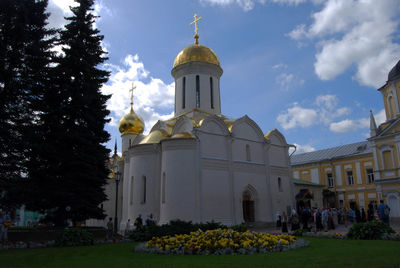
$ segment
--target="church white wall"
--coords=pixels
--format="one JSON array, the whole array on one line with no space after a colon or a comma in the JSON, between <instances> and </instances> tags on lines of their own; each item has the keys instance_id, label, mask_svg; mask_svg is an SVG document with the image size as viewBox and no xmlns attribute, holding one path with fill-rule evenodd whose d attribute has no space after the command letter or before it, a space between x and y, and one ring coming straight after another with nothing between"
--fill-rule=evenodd
<instances>
[{"instance_id":1,"label":"church white wall","mask_svg":"<svg viewBox=\"0 0 400 268\"><path fill-rule=\"evenodd\" d=\"M232 146L232 159L235 161L248 161L247 158L247 150L249 150L250 158L249 162L254 162L261 163L263 162L264 146L264 144L260 142L256 142L248 140L240 139L233 139ZM248 149L246 148L248 145Z\"/></svg>"},{"instance_id":2,"label":"church white wall","mask_svg":"<svg viewBox=\"0 0 400 268\"><path fill-rule=\"evenodd\" d=\"M230 225L234 224L233 223L232 204L232 193L230 192L229 179L229 175L228 171L220 170L202 169L202 190L203 194L201 199L204 200L204 212L203 221L205 222L215 220L213 221L219 222Z\"/></svg>"},{"instance_id":3,"label":"church white wall","mask_svg":"<svg viewBox=\"0 0 400 268\"><path fill-rule=\"evenodd\" d=\"M273 209L275 215L278 210L281 212L284 211L289 212L294 206L294 196L293 183L290 178L289 168L276 167L271 167L271 174L270 185L271 189L270 191L272 199L273 205ZM281 182L281 187L279 187L279 177Z\"/></svg>"},{"instance_id":4,"label":"church white wall","mask_svg":"<svg viewBox=\"0 0 400 268\"><path fill-rule=\"evenodd\" d=\"M199 174L198 162L199 164L197 141L192 139L179 139L175 140L169 140L162 142L162 161L160 174L165 173L166 180L165 187L165 203L161 202L160 217L160 223L166 223L172 220L178 219L196 222L200 222L200 210L199 199L200 189L198 173Z\"/></svg>"},{"instance_id":5,"label":"church white wall","mask_svg":"<svg viewBox=\"0 0 400 268\"><path fill-rule=\"evenodd\" d=\"M206 157L223 159L227 159L228 155L226 143L226 137L222 136L206 134L207 133L198 133L197 136L198 136L200 140L201 152L202 157Z\"/></svg>"},{"instance_id":6,"label":"church white wall","mask_svg":"<svg viewBox=\"0 0 400 268\"><path fill-rule=\"evenodd\" d=\"M159 208L160 200L160 145L156 144L148 144L144 145L139 145L132 148L130 161L131 167L131 178L133 175L133 187L127 183L128 187L133 191L132 204L130 201L131 197L128 195L125 202L129 204L127 213L128 217L126 218L135 219L140 213L144 219L151 213L156 221L157 222L160 218L160 206ZM144 176L146 183L145 199L144 197Z\"/></svg>"}]
</instances>

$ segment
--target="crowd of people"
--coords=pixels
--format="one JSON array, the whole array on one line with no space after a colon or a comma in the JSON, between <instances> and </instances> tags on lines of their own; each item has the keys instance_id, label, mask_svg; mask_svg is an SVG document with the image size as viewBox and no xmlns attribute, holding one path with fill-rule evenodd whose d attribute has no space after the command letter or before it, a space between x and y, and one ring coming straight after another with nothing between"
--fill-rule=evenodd
<instances>
[{"instance_id":1,"label":"crowd of people","mask_svg":"<svg viewBox=\"0 0 400 268\"><path fill-rule=\"evenodd\" d=\"M293 209L289 216L284 210L281 214L279 210L276 215L276 226L281 229L282 232L288 232L290 223L291 231L295 231L301 228L301 229L315 232L332 230L340 224L347 226L357 222L364 222L376 220L379 220L389 225L390 207L381 200L379 206L375 209L373 205L369 203L367 211L363 208L348 209L345 207L339 209L333 208L315 208L303 207L298 210Z\"/></svg>"}]
</instances>

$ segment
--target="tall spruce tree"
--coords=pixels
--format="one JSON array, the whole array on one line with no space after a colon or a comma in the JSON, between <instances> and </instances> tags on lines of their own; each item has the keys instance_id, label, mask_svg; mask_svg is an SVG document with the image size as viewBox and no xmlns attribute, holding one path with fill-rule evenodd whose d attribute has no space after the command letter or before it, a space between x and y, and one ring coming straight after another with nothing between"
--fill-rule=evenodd
<instances>
[{"instance_id":1,"label":"tall spruce tree","mask_svg":"<svg viewBox=\"0 0 400 268\"><path fill-rule=\"evenodd\" d=\"M107 59L101 47L101 41L103 37L94 26L96 16L93 15L93 0L75 0L80 5L71 9L74 15L65 19L69 22L60 33L60 43L63 47L63 55L59 57L53 75L53 85L44 95L45 110L42 116L42 127L40 131L43 137L38 158L41 163L36 164L41 167L36 174L32 174L32 193L37 193L33 208L45 210L48 216L53 216L56 224L62 224L68 218L77 221L93 218L105 218L104 211L99 205L106 200L104 189L109 171L106 166L110 151L103 144L109 140L109 135L104 129L109 112L106 108L106 102L110 96L103 95L100 91L102 84L108 81L109 72L100 69L100 65Z\"/></svg>"},{"instance_id":2,"label":"tall spruce tree","mask_svg":"<svg viewBox=\"0 0 400 268\"><path fill-rule=\"evenodd\" d=\"M53 44L55 31L46 28L48 15L45 11L47 4L47 0L40 1L30 0L1 0L0 5L0 202L1 206L15 207L25 202L24 196L21 192L27 180L29 162L34 130L37 125L38 113L38 105L42 96L43 89L49 87L49 64L52 58L50 50Z\"/></svg>"}]
</instances>

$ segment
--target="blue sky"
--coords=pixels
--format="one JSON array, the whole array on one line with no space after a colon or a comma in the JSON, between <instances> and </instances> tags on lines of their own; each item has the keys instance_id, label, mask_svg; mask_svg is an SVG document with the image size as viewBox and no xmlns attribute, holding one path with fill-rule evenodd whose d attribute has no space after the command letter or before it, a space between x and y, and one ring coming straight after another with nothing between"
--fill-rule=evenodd
<instances>
[{"instance_id":1,"label":"blue sky","mask_svg":"<svg viewBox=\"0 0 400 268\"><path fill-rule=\"evenodd\" d=\"M170 73L174 59L180 50L193 43L193 28L189 25L195 12L202 18L198 25L201 44L208 46L216 52L224 72L221 78L221 96L222 114L232 118L238 118L246 114L258 124L264 133L276 128L282 132L290 144L296 144L299 152L317 150L364 140L369 136L369 109L373 110L378 123L385 121L382 95L376 90L385 83L389 71L400 59L400 0L198 0L103 0L96 2L95 13L99 15L96 26L104 36L103 47L108 53L109 60L104 67L113 71L109 81L103 88L104 93L113 95L108 104L111 114L111 123L106 126L112 137L107 146L112 149L116 138L120 149L120 135L117 129L118 120L129 110L129 89L132 81L137 85L134 98L134 109L145 121L147 133L158 119L166 119L173 116L174 94L174 81ZM51 26L63 26L63 16L68 16L68 6L74 3L69 0L50 0L48 9L52 14L49 21Z\"/></svg>"}]
</instances>

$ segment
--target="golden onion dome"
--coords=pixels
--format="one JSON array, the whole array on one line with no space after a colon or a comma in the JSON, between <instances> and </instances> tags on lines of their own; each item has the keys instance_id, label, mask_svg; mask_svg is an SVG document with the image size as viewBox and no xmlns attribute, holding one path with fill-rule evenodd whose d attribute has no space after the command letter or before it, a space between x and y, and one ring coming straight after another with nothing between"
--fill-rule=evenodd
<instances>
[{"instance_id":1,"label":"golden onion dome","mask_svg":"<svg viewBox=\"0 0 400 268\"><path fill-rule=\"evenodd\" d=\"M119 123L118 127L121 134L133 134L137 135L143 133L144 129L144 122L141 117L136 114L131 107L131 109L129 113L122 117Z\"/></svg>"},{"instance_id":2,"label":"golden onion dome","mask_svg":"<svg viewBox=\"0 0 400 268\"><path fill-rule=\"evenodd\" d=\"M194 44L189 46L185 48L181 51L179 52L174 61L173 68L174 68L185 63L198 61L199 62L204 62L217 65L218 66L220 66L219 60L215 52L211 49L203 45L194 43L196 44Z\"/></svg>"}]
</instances>

